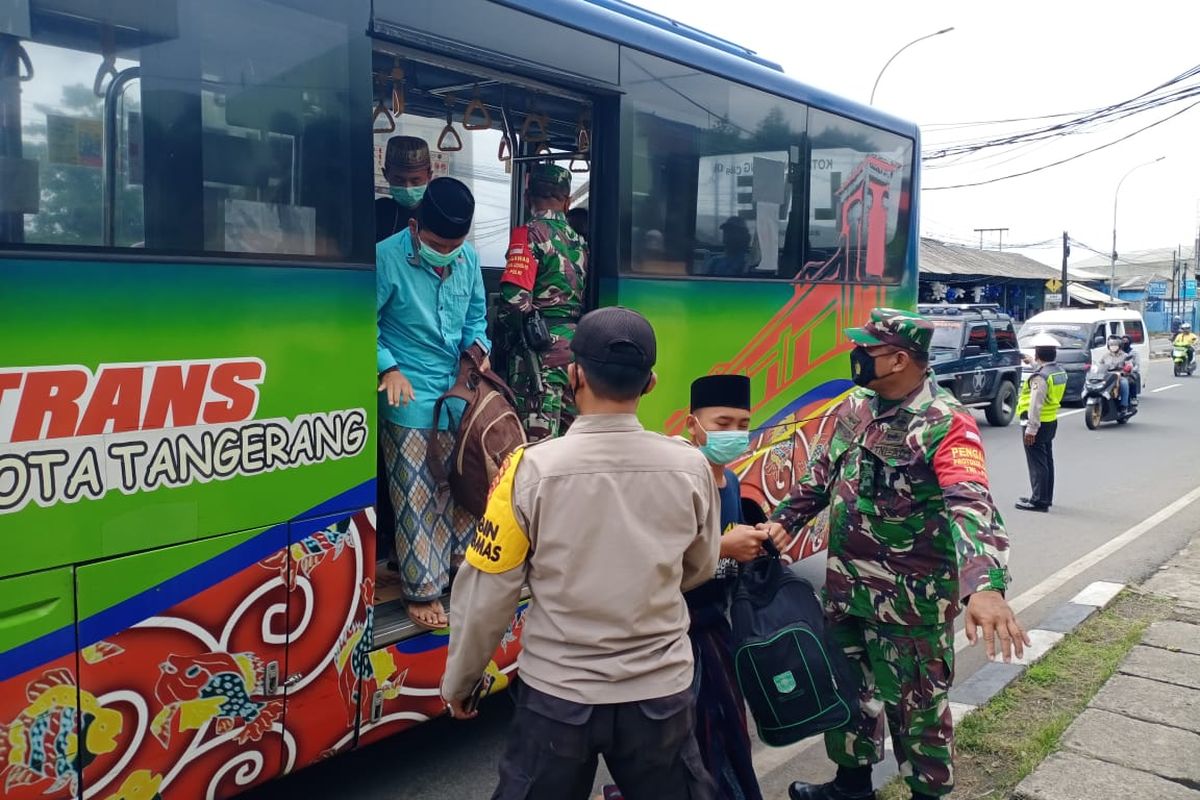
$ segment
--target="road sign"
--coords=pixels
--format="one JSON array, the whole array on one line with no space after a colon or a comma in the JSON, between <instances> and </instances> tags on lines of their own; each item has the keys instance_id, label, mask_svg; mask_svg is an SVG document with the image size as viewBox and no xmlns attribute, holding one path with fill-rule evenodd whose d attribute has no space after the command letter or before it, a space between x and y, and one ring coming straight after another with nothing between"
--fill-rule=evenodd
<instances>
[{"instance_id":1,"label":"road sign","mask_svg":"<svg viewBox=\"0 0 1200 800\"><path fill-rule=\"evenodd\" d=\"M1047 293L1045 296L1045 302L1048 304L1060 304L1062 301L1062 293Z\"/></svg>"},{"instance_id":2,"label":"road sign","mask_svg":"<svg viewBox=\"0 0 1200 800\"><path fill-rule=\"evenodd\" d=\"M1062 284L1061 280L1055 279L1050 279L1045 282L1045 288L1050 292L1058 292L1061 288Z\"/></svg>"}]
</instances>

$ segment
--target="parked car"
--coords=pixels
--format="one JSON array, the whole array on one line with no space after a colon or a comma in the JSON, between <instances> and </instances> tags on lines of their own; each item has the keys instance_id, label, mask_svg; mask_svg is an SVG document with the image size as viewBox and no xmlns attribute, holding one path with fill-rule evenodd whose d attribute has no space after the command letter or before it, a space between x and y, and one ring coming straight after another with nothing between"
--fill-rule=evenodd
<instances>
[{"instance_id":1,"label":"parked car","mask_svg":"<svg viewBox=\"0 0 1200 800\"><path fill-rule=\"evenodd\" d=\"M1079 403L1083 401L1085 380L1094 363L1103 356L1109 335L1128 335L1141 363L1142 392L1147 388L1149 372L1150 348L1144 320L1138 311L1121 308L1102 309L1061 309L1042 312L1028 319L1021 328L1019 337L1022 353L1032 358L1033 350L1029 343L1034 335L1046 332L1060 341L1057 360L1068 376L1068 384L1064 398L1064 402Z\"/></svg>"},{"instance_id":2,"label":"parked car","mask_svg":"<svg viewBox=\"0 0 1200 800\"><path fill-rule=\"evenodd\" d=\"M994 426L1007 426L1013 420L1020 383L1022 367L1017 335L1010 317L993 304L952 305L946 304L926 305L919 305L919 311L934 323L934 334L931 346L931 365L938 383L952 393L965 406L984 409L988 423Z\"/></svg>"}]
</instances>

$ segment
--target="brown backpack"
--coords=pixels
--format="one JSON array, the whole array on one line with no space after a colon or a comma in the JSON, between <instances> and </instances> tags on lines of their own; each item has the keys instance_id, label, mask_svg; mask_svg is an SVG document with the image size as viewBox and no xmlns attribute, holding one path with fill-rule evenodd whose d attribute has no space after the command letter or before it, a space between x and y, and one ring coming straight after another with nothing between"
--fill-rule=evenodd
<instances>
[{"instance_id":1,"label":"brown backpack","mask_svg":"<svg viewBox=\"0 0 1200 800\"><path fill-rule=\"evenodd\" d=\"M491 370L482 370L479 355L474 353L463 357L457 382L436 401L434 409L435 434L431 438L427 462L441 497L452 496L459 505L476 517L483 517L489 488L506 457L518 447L526 443L525 433L515 409L515 397L505 382ZM466 403L456 432L449 472L445 469L445 455L436 435L437 422L441 419L444 405L449 398L459 398Z\"/></svg>"}]
</instances>

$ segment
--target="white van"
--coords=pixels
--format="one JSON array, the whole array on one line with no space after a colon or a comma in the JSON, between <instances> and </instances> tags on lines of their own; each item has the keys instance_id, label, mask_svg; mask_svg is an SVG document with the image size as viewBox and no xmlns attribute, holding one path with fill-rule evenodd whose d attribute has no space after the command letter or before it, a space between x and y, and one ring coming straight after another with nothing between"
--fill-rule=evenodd
<instances>
[{"instance_id":1,"label":"white van","mask_svg":"<svg viewBox=\"0 0 1200 800\"><path fill-rule=\"evenodd\" d=\"M1058 363L1068 372L1068 384L1064 400L1075 402L1081 401L1086 374L1103 355L1110 335L1128 335L1140 361L1143 393L1148 385L1150 350L1147 330L1141 313L1127 308L1108 308L1104 309L1061 309L1042 312L1028 319L1022 326L1018 335L1023 354L1033 357L1033 350L1028 343L1036 333L1048 333L1059 339Z\"/></svg>"}]
</instances>

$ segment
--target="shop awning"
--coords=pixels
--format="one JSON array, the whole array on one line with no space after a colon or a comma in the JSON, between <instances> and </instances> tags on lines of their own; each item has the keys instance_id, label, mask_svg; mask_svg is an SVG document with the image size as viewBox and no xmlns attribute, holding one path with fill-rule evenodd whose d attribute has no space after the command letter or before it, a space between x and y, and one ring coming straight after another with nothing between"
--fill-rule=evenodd
<instances>
[{"instance_id":1,"label":"shop awning","mask_svg":"<svg viewBox=\"0 0 1200 800\"><path fill-rule=\"evenodd\" d=\"M1082 284L1072 283L1068 285L1069 296L1074 300L1087 305L1125 306L1130 304L1126 301L1115 298L1105 293Z\"/></svg>"}]
</instances>

